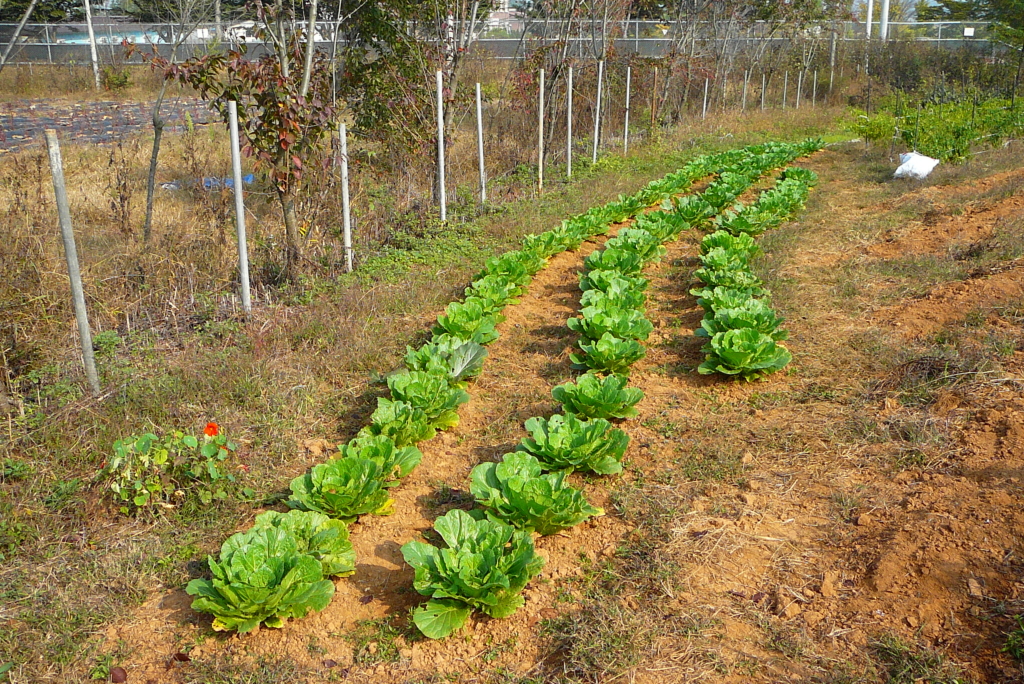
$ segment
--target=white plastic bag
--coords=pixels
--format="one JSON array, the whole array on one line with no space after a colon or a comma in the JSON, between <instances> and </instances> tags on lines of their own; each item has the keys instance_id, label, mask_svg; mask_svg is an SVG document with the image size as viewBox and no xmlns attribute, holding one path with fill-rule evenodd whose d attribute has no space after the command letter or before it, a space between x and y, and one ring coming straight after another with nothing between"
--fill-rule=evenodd
<instances>
[{"instance_id":1,"label":"white plastic bag","mask_svg":"<svg viewBox=\"0 0 1024 684\"><path fill-rule=\"evenodd\" d=\"M939 163L939 160L914 152L900 154L901 164L896 170L893 177L896 178L911 178L919 180L926 178Z\"/></svg>"}]
</instances>

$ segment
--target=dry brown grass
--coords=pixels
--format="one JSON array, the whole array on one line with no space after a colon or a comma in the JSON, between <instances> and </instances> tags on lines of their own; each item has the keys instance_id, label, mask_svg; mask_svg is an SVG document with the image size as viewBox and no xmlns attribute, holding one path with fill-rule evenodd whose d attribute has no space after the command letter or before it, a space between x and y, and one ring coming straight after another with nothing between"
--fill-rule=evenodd
<instances>
[{"instance_id":1,"label":"dry brown grass","mask_svg":"<svg viewBox=\"0 0 1024 684\"><path fill-rule=\"evenodd\" d=\"M7 66L0 75L0 102L30 99L40 99L73 102L108 100L146 101L155 99L160 89L160 80L149 68L137 65L116 66L118 70L127 70L131 84L126 88L113 91L104 89L96 90L93 72L89 64L18 64ZM171 92L178 92L179 88L173 88Z\"/></svg>"}]
</instances>

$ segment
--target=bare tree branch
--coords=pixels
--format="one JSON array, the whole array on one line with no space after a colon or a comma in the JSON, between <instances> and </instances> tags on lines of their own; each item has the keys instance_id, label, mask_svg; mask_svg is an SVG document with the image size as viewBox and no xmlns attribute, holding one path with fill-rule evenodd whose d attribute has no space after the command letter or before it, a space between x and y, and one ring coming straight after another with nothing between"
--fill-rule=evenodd
<instances>
[{"instance_id":1,"label":"bare tree branch","mask_svg":"<svg viewBox=\"0 0 1024 684\"><path fill-rule=\"evenodd\" d=\"M32 0L29 5L16 28L11 40L0 59L0 71L1 73L7 62L8 58L19 38L31 14L34 10L39 0Z\"/></svg>"}]
</instances>

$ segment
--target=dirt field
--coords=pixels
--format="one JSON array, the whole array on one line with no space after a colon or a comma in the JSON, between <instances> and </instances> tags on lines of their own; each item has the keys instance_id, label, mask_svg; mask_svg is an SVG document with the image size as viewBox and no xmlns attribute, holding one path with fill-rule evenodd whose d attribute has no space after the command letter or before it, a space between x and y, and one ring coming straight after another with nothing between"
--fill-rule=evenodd
<instances>
[{"instance_id":1,"label":"dirt field","mask_svg":"<svg viewBox=\"0 0 1024 684\"><path fill-rule=\"evenodd\" d=\"M555 410L549 388L567 379L575 336L563 325L579 306L576 274L594 245L554 258L508 315L457 428L423 445L424 462L395 492L395 515L364 518L351 529L359 563L355 576L337 581L336 598L321 614L243 637L212 634L208 617L192 613L183 590L158 596L138 608L134 619L105 628L106 644L136 682L392 681L397 682L835 682L1024 682L1020 665L1001 650L1022 609L1021 505L1024 452L1024 193L1017 147L981 155L966 167L941 168L927 183L892 182L889 160L858 145L839 145L801 163L821 176L804 213L761 239L767 253L758 267L791 331L792 366L767 382L744 384L696 375L701 343L692 334L703 315L689 291L699 235L686 233L651 272L648 314L655 326L647 358L635 368L632 383L646 391L639 417L622 425L633 438L622 478L572 477L608 515L537 543L548 564L526 591L526 607L507 621L475 617L466 631L440 643L415 638L407 610L420 602L398 548L428 530L437 514L473 504L467 490L470 468L514 449L526 418ZM288 464L294 477L334 445L313 439L303 444L307 459Z\"/></svg>"}]
</instances>

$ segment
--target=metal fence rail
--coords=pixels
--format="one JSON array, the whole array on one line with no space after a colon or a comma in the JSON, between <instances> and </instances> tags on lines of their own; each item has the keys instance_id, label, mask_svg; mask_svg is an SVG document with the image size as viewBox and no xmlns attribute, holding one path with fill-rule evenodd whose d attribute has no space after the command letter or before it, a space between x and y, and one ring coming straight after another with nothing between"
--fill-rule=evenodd
<instances>
[{"instance_id":1,"label":"metal fence rail","mask_svg":"<svg viewBox=\"0 0 1024 684\"><path fill-rule=\"evenodd\" d=\"M769 41L782 45L796 38L842 41L863 41L867 27L862 21L812 26L795 33L761 22L744 25L727 38L717 37L700 22L695 25L630 21L613 24L609 41L619 53L655 57L665 56L680 38L696 30L696 40L702 45L727 43L740 48ZM55 63L86 62L90 60L87 25L83 23L27 24L10 59L14 63ZM137 23L118 18L102 17L93 22L100 59L108 63L123 63L122 41L128 40L170 56L171 46L182 38L174 25ZM513 58L559 38L560 23L509 19L489 21L476 35L475 47L499 58ZM987 49L996 47L985 22L889 22L889 40L911 40L953 49L965 46ZM177 57L185 58L243 43L254 53L260 54L264 47L254 36L254 22L203 24L181 39ZM576 24L568 41L571 55L592 56L601 50L600 25ZM318 25L316 42L328 50L335 41L333 22L323 22ZM0 46L10 44L16 24L0 24ZM410 34L423 33L413 24L409 26ZM873 38L877 40L878 30L873 21ZM338 38L338 47L344 47L344 41Z\"/></svg>"}]
</instances>

